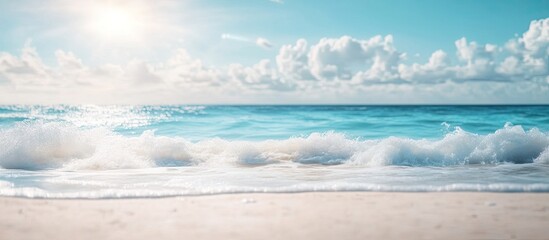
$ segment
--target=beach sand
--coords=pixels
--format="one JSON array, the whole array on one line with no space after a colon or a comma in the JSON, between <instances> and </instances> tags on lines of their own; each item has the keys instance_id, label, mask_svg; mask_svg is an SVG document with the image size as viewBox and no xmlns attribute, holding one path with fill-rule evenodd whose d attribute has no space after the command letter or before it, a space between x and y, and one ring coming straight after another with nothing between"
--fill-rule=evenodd
<instances>
[{"instance_id":1,"label":"beach sand","mask_svg":"<svg viewBox=\"0 0 549 240\"><path fill-rule=\"evenodd\" d=\"M0 198L0 239L171 239L549 239L549 194L515 193L396 193L374 192L332 192L328 193L265 194L234 194L144 199L70 200L11 198L7 197Z\"/></svg>"}]
</instances>

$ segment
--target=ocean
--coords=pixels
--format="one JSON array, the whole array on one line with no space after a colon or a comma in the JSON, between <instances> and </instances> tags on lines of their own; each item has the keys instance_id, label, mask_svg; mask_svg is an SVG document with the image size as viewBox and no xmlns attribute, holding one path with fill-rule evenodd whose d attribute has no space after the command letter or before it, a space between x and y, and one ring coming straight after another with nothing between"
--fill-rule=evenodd
<instances>
[{"instance_id":1,"label":"ocean","mask_svg":"<svg viewBox=\"0 0 549 240\"><path fill-rule=\"evenodd\" d=\"M239 106L205 105L116 106L72 105L36 106L12 105L0 107L0 196L10 196L40 198L112 198L157 197L232 193L336 191L395 191L414 192L437 191L526 192L549 192L549 106L367 106L359 105L267 106L261 105Z\"/></svg>"}]
</instances>

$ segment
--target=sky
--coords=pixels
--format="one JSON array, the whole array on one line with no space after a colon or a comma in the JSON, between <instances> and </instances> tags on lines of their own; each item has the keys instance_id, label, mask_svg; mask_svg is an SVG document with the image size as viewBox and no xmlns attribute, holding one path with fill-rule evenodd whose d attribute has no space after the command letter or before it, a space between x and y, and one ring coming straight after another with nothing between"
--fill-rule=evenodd
<instances>
[{"instance_id":1,"label":"sky","mask_svg":"<svg viewBox=\"0 0 549 240\"><path fill-rule=\"evenodd\" d=\"M153 1L137 0L127 1L105 0L87 1L53 0L0 0L0 104L330 104L549 104L549 0L485 0L481 1L465 0L384 0L337 1L279 0L161 0Z\"/></svg>"}]
</instances>

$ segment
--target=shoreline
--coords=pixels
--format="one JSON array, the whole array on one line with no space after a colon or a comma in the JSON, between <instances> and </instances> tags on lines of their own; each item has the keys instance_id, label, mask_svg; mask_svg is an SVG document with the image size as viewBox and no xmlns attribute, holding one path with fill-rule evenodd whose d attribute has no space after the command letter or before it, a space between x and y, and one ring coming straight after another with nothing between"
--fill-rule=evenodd
<instances>
[{"instance_id":1,"label":"shoreline","mask_svg":"<svg viewBox=\"0 0 549 240\"><path fill-rule=\"evenodd\" d=\"M147 198L101 199L37 199L13 197L0 197L0 238L5 239L118 239L301 239L506 239L546 239L549 233L549 193L450 192L308 192L304 193L249 193Z\"/></svg>"}]
</instances>

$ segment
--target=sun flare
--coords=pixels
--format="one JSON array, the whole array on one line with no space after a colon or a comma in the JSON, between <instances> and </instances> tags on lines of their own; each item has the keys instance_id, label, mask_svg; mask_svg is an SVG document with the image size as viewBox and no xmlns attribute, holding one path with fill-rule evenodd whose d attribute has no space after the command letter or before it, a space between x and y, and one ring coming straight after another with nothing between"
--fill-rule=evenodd
<instances>
[{"instance_id":1,"label":"sun flare","mask_svg":"<svg viewBox=\"0 0 549 240\"><path fill-rule=\"evenodd\" d=\"M103 38L108 38L112 39L121 38L125 38L134 36L138 34L140 30L139 18L137 16L131 9L124 8L119 6L103 6L95 9L93 16L92 14L91 22L92 30L98 35Z\"/></svg>"}]
</instances>

